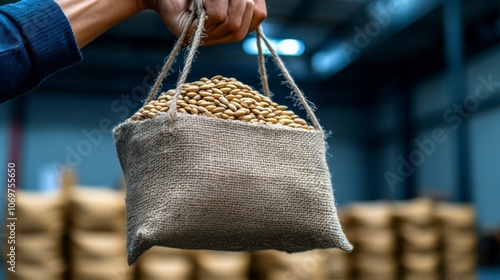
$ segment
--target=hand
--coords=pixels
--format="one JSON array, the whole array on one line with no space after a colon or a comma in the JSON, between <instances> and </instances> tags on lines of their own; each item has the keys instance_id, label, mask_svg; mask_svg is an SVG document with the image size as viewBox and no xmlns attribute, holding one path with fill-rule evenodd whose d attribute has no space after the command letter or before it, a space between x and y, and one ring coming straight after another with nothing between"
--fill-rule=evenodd
<instances>
[{"instance_id":1,"label":"hand","mask_svg":"<svg viewBox=\"0 0 500 280\"><path fill-rule=\"evenodd\" d=\"M213 45L242 40L250 32L255 30L267 16L267 10L265 0L204 0L204 5L208 17L205 24L205 32L206 36L203 40L203 45ZM190 8L192 0L144 0L149 2L149 6L157 11L163 19L169 29L178 37L187 23L190 13ZM193 31L196 25L196 20L191 29Z\"/></svg>"},{"instance_id":2,"label":"hand","mask_svg":"<svg viewBox=\"0 0 500 280\"><path fill-rule=\"evenodd\" d=\"M130 16L147 9L152 9L157 11L163 19L170 30L179 37L189 18L192 0L140 0L124 1L117 6L116 0L55 0L64 12L69 21L79 47L81 48L111 27ZM204 45L212 45L242 40L248 32L254 31L267 16L265 0L203 0L208 18L205 24L205 32L206 36L203 40ZM196 25L196 21L190 28L194 30Z\"/></svg>"}]
</instances>

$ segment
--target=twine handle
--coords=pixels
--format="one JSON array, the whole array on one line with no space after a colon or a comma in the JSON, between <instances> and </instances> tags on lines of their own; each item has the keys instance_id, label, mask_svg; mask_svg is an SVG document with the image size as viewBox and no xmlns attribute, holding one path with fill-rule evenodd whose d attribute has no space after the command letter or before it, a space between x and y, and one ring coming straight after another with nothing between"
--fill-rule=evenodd
<instances>
[{"instance_id":1,"label":"twine handle","mask_svg":"<svg viewBox=\"0 0 500 280\"><path fill-rule=\"evenodd\" d=\"M265 96L270 97L270 92L269 88L267 72L265 64L265 58L263 54L262 46L262 42L260 34L263 32L261 26L258 27L258 32L256 32L256 42L258 50L259 73L260 73L262 87Z\"/></svg>"},{"instance_id":2,"label":"twine handle","mask_svg":"<svg viewBox=\"0 0 500 280\"><path fill-rule=\"evenodd\" d=\"M190 71L197 51L200 45L203 34L206 17L206 12L203 6L203 0L193 0L194 10L191 14L187 22L181 35L175 44L154 84L149 93L144 105L146 105L154 99L158 92L161 84L167 75L181 48L189 29L197 17L198 21L195 32L192 37L192 40L187 57L185 58L184 65L177 82L174 97L167 112L171 125L177 111L177 102L182 90L182 87L185 82ZM264 42L272 56L276 64L283 74L291 87L297 98L304 107L309 118L317 130L323 132L322 128L317 119L312 109L302 91L300 90L279 56L274 49L264 33L260 25L256 31L257 39L259 70L264 93L268 97L270 94L264 55L261 43Z\"/></svg>"},{"instance_id":3,"label":"twine handle","mask_svg":"<svg viewBox=\"0 0 500 280\"><path fill-rule=\"evenodd\" d=\"M196 10L192 11L180 36L174 45L174 46L166 60L154 84L151 88L147 98L143 104L146 105L153 100L154 100L158 92L163 81L168 75L169 71L179 52L186 37L190 27L193 23L199 11L204 11L202 3L202 0L195 0L195 9ZM202 23L202 28L205 20L205 16L200 20ZM201 8L199 7L201 4Z\"/></svg>"},{"instance_id":4,"label":"twine handle","mask_svg":"<svg viewBox=\"0 0 500 280\"><path fill-rule=\"evenodd\" d=\"M322 132L324 132L313 110L309 104L302 91L298 87L287 68L285 66L283 62L271 44L268 39L264 34L260 25L256 31L257 37L257 41L261 40L265 43L275 62L275 63L284 75L286 80L292 88L293 91L300 102L304 107L309 118L313 124L316 129ZM265 68L265 61L263 53L260 48L260 43L256 42L259 49L258 57L259 55L259 67L261 75L261 80L263 84L264 91L269 91L268 83Z\"/></svg>"},{"instance_id":5,"label":"twine handle","mask_svg":"<svg viewBox=\"0 0 500 280\"><path fill-rule=\"evenodd\" d=\"M195 10L196 15L197 13L198 23L195 32L192 37L192 40L187 57L185 59L184 66L180 75L178 79L175 91L176 91L169 109L167 112L170 120L170 124L173 124L173 120L177 111L177 102L182 90L182 86L186 81L188 75L192 67L192 63L194 60L197 51L201 43L201 40L203 36L204 26L206 18L206 12L203 6L203 0L194 0ZM186 28L187 30L194 21L194 18Z\"/></svg>"}]
</instances>

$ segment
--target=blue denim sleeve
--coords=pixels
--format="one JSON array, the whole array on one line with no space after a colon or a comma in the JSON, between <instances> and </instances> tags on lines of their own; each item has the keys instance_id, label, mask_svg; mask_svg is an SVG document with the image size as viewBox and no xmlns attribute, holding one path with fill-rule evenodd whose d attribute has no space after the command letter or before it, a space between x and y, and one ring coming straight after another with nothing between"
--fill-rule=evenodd
<instances>
[{"instance_id":1,"label":"blue denim sleeve","mask_svg":"<svg viewBox=\"0 0 500 280\"><path fill-rule=\"evenodd\" d=\"M70 25L66 17L58 5L52 0L25 0L12 4L0 6L0 103L16 97L37 87L47 77L57 71L68 67L82 60L82 56L75 39Z\"/></svg>"}]
</instances>

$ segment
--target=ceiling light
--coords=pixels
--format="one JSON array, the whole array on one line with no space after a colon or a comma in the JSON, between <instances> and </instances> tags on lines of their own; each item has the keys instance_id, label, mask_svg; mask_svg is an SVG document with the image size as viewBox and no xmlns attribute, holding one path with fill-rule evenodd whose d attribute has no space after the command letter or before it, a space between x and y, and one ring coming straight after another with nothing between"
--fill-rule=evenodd
<instances>
[{"instance_id":1,"label":"ceiling light","mask_svg":"<svg viewBox=\"0 0 500 280\"><path fill-rule=\"evenodd\" d=\"M341 49L334 49L329 51L322 51L314 54L311 61L313 69L319 74L326 75L331 75L338 72L348 65L348 62L346 58Z\"/></svg>"},{"instance_id":2,"label":"ceiling light","mask_svg":"<svg viewBox=\"0 0 500 280\"><path fill-rule=\"evenodd\" d=\"M282 39L268 38L271 44L278 54L282 56L299 56L303 54L305 50L305 45L301 40L295 39ZM258 50L255 37L251 38L248 38L243 41L243 49L247 54L256 55L258 54ZM263 42L262 44L263 54L269 54L269 51Z\"/></svg>"}]
</instances>

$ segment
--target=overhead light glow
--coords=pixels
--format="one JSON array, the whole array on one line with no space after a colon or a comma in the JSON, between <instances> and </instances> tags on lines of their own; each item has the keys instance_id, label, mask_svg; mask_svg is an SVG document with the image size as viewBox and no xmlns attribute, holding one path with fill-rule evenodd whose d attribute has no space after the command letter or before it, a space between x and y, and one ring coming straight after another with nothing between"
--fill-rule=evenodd
<instances>
[{"instance_id":1,"label":"overhead light glow","mask_svg":"<svg viewBox=\"0 0 500 280\"><path fill-rule=\"evenodd\" d=\"M295 39L280 39L268 38L271 44L278 54L284 56L299 56L303 54L305 50L305 45L301 40ZM256 55L258 54L258 50L257 45L256 38L246 38L243 43L243 49L247 54ZM269 51L266 45L262 44L263 54L269 54Z\"/></svg>"},{"instance_id":2,"label":"overhead light glow","mask_svg":"<svg viewBox=\"0 0 500 280\"><path fill-rule=\"evenodd\" d=\"M341 49L337 48L329 51L325 51L319 52L313 55L312 60L312 66L315 71L320 74L327 75L331 75L338 72L348 65L348 62L346 58Z\"/></svg>"}]
</instances>

